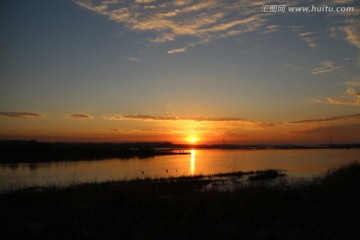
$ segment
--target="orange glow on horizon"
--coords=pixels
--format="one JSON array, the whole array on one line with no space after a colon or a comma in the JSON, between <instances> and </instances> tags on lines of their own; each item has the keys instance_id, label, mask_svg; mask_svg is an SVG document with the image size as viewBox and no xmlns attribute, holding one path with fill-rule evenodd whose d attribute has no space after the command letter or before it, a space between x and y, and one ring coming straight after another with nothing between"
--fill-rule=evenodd
<instances>
[{"instance_id":1,"label":"orange glow on horizon","mask_svg":"<svg viewBox=\"0 0 360 240\"><path fill-rule=\"evenodd\" d=\"M308 144L328 144L330 134L332 137L332 142L336 144L358 143L360 134L357 114L356 116L345 116L327 120L309 120L284 124L264 125L257 123L236 123L224 121L205 121L201 122L189 121L163 121L154 123L149 121L136 121L132 124L124 123L120 121L110 121L96 118L86 121L73 120L66 118L48 118L34 120L2 118L2 123L0 127L1 134L0 139L36 139L40 141L89 142L169 142L176 144L183 144L195 147L204 144Z\"/></svg>"}]
</instances>

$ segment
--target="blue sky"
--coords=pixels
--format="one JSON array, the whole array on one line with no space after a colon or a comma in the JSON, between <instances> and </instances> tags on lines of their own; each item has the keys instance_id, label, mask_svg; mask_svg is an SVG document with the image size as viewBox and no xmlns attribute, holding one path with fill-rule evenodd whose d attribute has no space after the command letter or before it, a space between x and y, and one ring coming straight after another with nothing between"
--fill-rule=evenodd
<instances>
[{"instance_id":1,"label":"blue sky","mask_svg":"<svg viewBox=\"0 0 360 240\"><path fill-rule=\"evenodd\" d=\"M296 135L300 132L310 132L323 140L327 132L335 135L345 129L354 135L347 140L352 142L360 140L359 119L360 93L360 36L359 3L351 0L319 1L238 1L212 0L204 1L180 0L176 1L142 0L116 1L69 0L59 1L31 0L27 1L14 0L1 2L0 109L0 127L2 138L22 138L91 140L95 139L107 141L146 140L163 138L174 141L195 135L204 141L211 142L226 136L234 142L272 142L272 136L276 136L284 141L303 142L310 136ZM266 5L354 7L354 11L344 13L328 12L317 13L291 12L264 13L260 10ZM272 124L271 130L258 127ZM339 139L346 141L346 134L340 134Z\"/></svg>"}]
</instances>

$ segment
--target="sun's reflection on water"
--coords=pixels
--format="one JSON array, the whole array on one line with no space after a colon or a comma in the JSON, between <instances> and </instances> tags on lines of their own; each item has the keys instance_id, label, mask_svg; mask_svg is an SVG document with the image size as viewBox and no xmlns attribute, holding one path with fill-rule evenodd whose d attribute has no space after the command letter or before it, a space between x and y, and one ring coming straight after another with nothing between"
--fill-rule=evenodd
<instances>
[{"instance_id":1,"label":"sun's reflection on water","mask_svg":"<svg viewBox=\"0 0 360 240\"><path fill-rule=\"evenodd\" d=\"M193 148L191 151L190 166L190 174L194 175L195 173L195 161L196 163L195 154L196 152Z\"/></svg>"}]
</instances>

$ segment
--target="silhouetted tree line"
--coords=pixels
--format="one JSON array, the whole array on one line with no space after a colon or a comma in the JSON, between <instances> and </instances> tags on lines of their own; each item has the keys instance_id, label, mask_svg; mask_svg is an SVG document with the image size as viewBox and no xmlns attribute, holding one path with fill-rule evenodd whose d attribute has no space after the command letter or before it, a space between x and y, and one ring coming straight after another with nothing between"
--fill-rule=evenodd
<instances>
[{"instance_id":1,"label":"silhouetted tree line","mask_svg":"<svg viewBox=\"0 0 360 240\"><path fill-rule=\"evenodd\" d=\"M173 146L171 142L146 142L124 143L84 143L62 142L39 142L36 140L25 141L13 140L2 140L0 143L0 162L4 163L21 162L41 162L63 160L80 160L84 159L88 160L95 159L111 158L113 157L125 159L137 157L142 158L151 157L157 155L173 154L173 152L166 150L159 150L160 148L171 149Z\"/></svg>"}]
</instances>

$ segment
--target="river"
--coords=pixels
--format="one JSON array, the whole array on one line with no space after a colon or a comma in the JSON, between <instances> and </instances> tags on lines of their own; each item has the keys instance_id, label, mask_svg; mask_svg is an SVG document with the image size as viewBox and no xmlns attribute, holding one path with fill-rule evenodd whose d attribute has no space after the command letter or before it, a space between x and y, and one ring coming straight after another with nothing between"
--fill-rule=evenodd
<instances>
[{"instance_id":1,"label":"river","mask_svg":"<svg viewBox=\"0 0 360 240\"><path fill-rule=\"evenodd\" d=\"M176 176L220 173L236 171L245 171L271 169L285 169L288 176L295 178L309 178L313 176L317 176L329 169L355 161L360 161L360 149L292 149L282 150L278 149L274 150L270 149L254 150L221 150L217 149L209 150L205 150L190 149L185 151L191 153L187 155L171 155L159 156L143 159L134 159L124 160L116 158L92 161L55 162L32 164L0 164L0 191L25 187L26 186L47 186L51 185L64 186L75 183L90 182L100 182L112 180L124 180L124 179L165 177Z\"/></svg>"}]
</instances>

